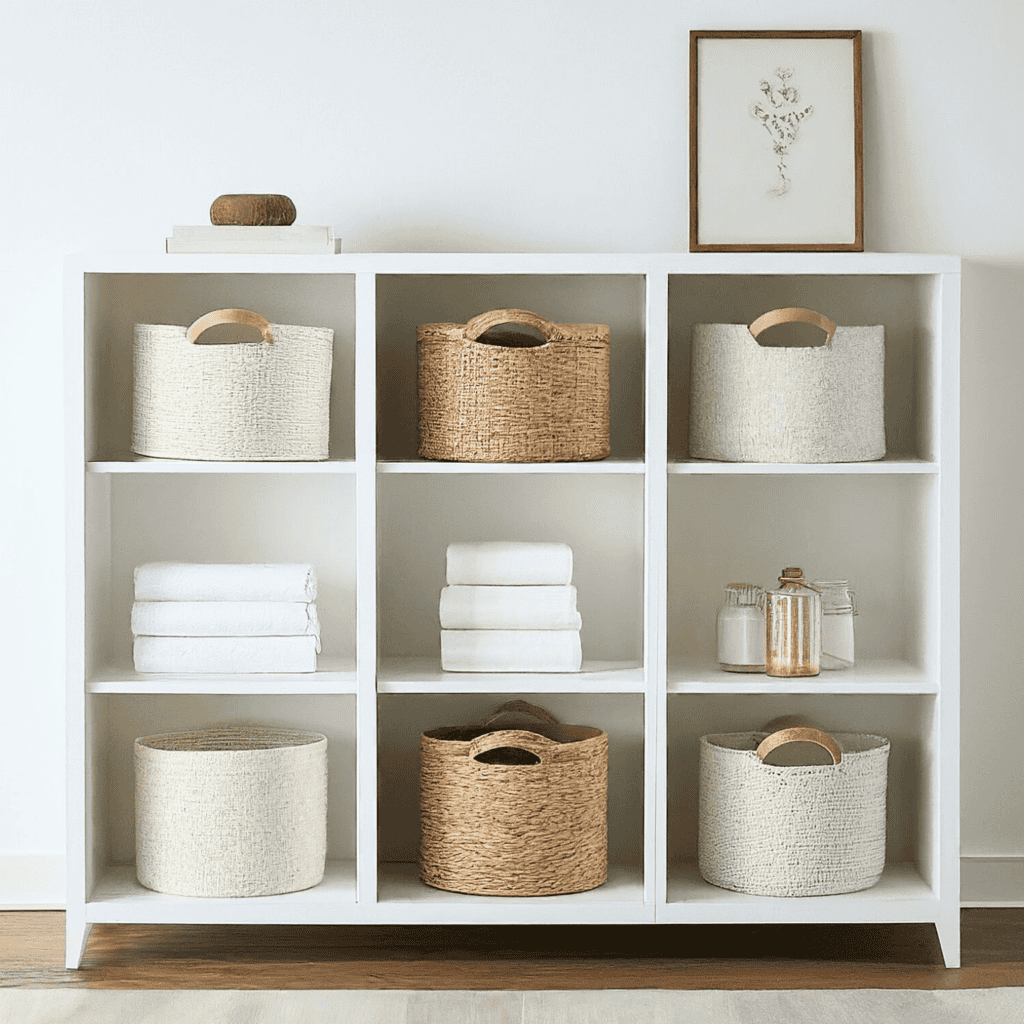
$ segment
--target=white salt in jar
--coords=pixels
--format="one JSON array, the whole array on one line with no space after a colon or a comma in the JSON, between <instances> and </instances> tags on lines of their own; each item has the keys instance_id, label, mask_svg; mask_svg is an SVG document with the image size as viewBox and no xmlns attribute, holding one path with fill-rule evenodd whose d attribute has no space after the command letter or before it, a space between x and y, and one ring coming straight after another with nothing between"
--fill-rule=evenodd
<instances>
[{"instance_id":1,"label":"white salt in jar","mask_svg":"<svg viewBox=\"0 0 1024 1024\"><path fill-rule=\"evenodd\" d=\"M763 672L765 668L765 621L763 607L763 591L761 587L751 583L731 583L725 587L726 601L719 611L717 621L718 660L720 667L727 671L742 672Z\"/></svg>"}]
</instances>

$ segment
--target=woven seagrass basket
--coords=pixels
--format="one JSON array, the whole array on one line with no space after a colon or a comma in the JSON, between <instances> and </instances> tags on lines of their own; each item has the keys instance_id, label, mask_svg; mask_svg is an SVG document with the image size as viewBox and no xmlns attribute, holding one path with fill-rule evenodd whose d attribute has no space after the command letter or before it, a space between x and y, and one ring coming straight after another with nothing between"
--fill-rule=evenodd
<instances>
[{"instance_id":1,"label":"woven seagrass basket","mask_svg":"<svg viewBox=\"0 0 1024 1024\"><path fill-rule=\"evenodd\" d=\"M826 734L814 728L798 727L771 732L707 735L700 740L700 777L698 854L700 875L712 885L749 894L786 897L838 894L869 888L878 882L885 864L888 740L878 735L845 733ZM784 766L766 763L763 758L779 745L806 741L826 747L834 763Z\"/></svg>"},{"instance_id":2,"label":"woven seagrass basket","mask_svg":"<svg viewBox=\"0 0 1024 1024\"><path fill-rule=\"evenodd\" d=\"M883 402L884 392L884 330L882 326L839 327L814 310L787 308L767 312L751 324L696 324L693 329L691 356L690 453L693 458L740 462L819 463L873 461L886 455ZM798 322L816 325L826 333L824 345L805 347L762 346L756 338L772 325Z\"/></svg>"},{"instance_id":3,"label":"woven seagrass basket","mask_svg":"<svg viewBox=\"0 0 1024 1024\"><path fill-rule=\"evenodd\" d=\"M610 327L598 324L555 324L528 310L506 309L483 313L464 324L442 323L419 325L417 330L419 409L419 455L428 459L473 462L540 462L600 460L609 456ZM505 324L522 325L540 332L543 344L524 332L486 333Z\"/></svg>"},{"instance_id":4,"label":"woven seagrass basket","mask_svg":"<svg viewBox=\"0 0 1024 1024\"><path fill-rule=\"evenodd\" d=\"M313 887L323 879L326 850L327 781L327 738L319 733L257 727L230 727L141 737L135 741L136 874L140 883L150 889L176 895L210 897L245 897L291 892Z\"/></svg>"},{"instance_id":5,"label":"woven seagrass basket","mask_svg":"<svg viewBox=\"0 0 1024 1024\"><path fill-rule=\"evenodd\" d=\"M134 363L132 452L145 456L191 460L226 461L320 461L328 458L330 388L333 350L333 329L275 324L249 310L225 309L209 313L188 327L136 323L134 334ZM206 329L224 324L241 324L260 329L263 341L222 344L196 343Z\"/></svg>"},{"instance_id":6,"label":"woven seagrass basket","mask_svg":"<svg viewBox=\"0 0 1024 1024\"><path fill-rule=\"evenodd\" d=\"M479 895L528 896L574 893L596 888L607 879L607 734L595 728L562 725L542 709L522 701L506 702L482 725L432 729L421 735L421 824L420 871L422 882L443 890Z\"/></svg>"}]
</instances>

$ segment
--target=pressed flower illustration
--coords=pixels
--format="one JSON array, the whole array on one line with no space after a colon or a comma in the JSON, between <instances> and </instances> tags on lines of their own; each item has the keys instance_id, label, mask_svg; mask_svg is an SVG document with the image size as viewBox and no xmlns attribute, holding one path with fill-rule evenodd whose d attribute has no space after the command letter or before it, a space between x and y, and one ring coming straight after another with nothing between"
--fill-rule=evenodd
<instances>
[{"instance_id":1,"label":"pressed flower illustration","mask_svg":"<svg viewBox=\"0 0 1024 1024\"><path fill-rule=\"evenodd\" d=\"M792 182L787 172L787 158L791 147L796 140L800 124L813 113L813 106L808 105L799 110L800 97L798 91L790 82L795 72L790 68L778 67L773 72L774 80L764 79L759 83L764 99L756 102L751 109L752 116L759 120L771 137L773 151L777 160L778 179L768 190L769 195L779 197L786 195L792 187Z\"/></svg>"}]
</instances>

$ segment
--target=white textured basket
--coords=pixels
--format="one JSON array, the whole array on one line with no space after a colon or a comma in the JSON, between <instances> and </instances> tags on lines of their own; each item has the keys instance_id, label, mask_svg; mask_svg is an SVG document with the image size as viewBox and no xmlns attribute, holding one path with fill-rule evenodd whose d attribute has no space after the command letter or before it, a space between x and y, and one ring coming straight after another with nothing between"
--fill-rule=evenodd
<instances>
[{"instance_id":1,"label":"white textured basket","mask_svg":"<svg viewBox=\"0 0 1024 1024\"><path fill-rule=\"evenodd\" d=\"M700 776L698 853L700 874L711 884L734 891L765 896L816 896L856 891L872 887L881 877L885 861L888 740L878 735L843 733L831 734L841 753L839 764L783 766L764 763L757 753L759 746L780 737L782 732L705 735L700 742ZM786 730L803 734L817 730Z\"/></svg>"},{"instance_id":2,"label":"white textured basket","mask_svg":"<svg viewBox=\"0 0 1024 1024\"><path fill-rule=\"evenodd\" d=\"M273 324L249 310L216 310L187 327L136 323L134 334L134 399L131 450L137 454L165 458L218 461L316 461L328 458L330 388L333 350L333 329ZM198 344L194 342L207 327L225 323L240 323L260 328L264 341L256 343Z\"/></svg>"},{"instance_id":3,"label":"white textured basket","mask_svg":"<svg viewBox=\"0 0 1024 1024\"><path fill-rule=\"evenodd\" d=\"M327 778L327 738L319 733L255 727L233 727L141 737L135 743L136 869L139 882L150 889L176 895L204 897L245 897L297 891L317 885L323 879L326 851Z\"/></svg>"},{"instance_id":4,"label":"white textured basket","mask_svg":"<svg viewBox=\"0 0 1024 1024\"><path fill-rule=\"evenodd\" d=\"M816 312L788 307L765 314L752 324L698 324L693 327L691 359L690 457L738 462L819 463L873 461L886 455L884 420L884 326L837 327ZM770 347L759 344L756 336L769 326L789 322L814 323L826 331L826 344L814 347Z\"/></svg>"}]
</instances>

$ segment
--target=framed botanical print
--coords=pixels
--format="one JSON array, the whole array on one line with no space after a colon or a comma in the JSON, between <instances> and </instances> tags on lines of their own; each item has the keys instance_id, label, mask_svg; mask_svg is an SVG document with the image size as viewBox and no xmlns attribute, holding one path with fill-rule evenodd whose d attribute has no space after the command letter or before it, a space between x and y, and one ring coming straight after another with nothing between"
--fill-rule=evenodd
<instances>
[{"instance_id":1,"label":"framed botanical print","mask_svg":"<svg viewBox=\"0 0 1024 1024\"><path fill-rule=\"evenodd\" d=\"M787 31L692 31L690 45L690 251L863 251L863 147L861 85L861 30Z\"/></svg>"}]
</instances>

